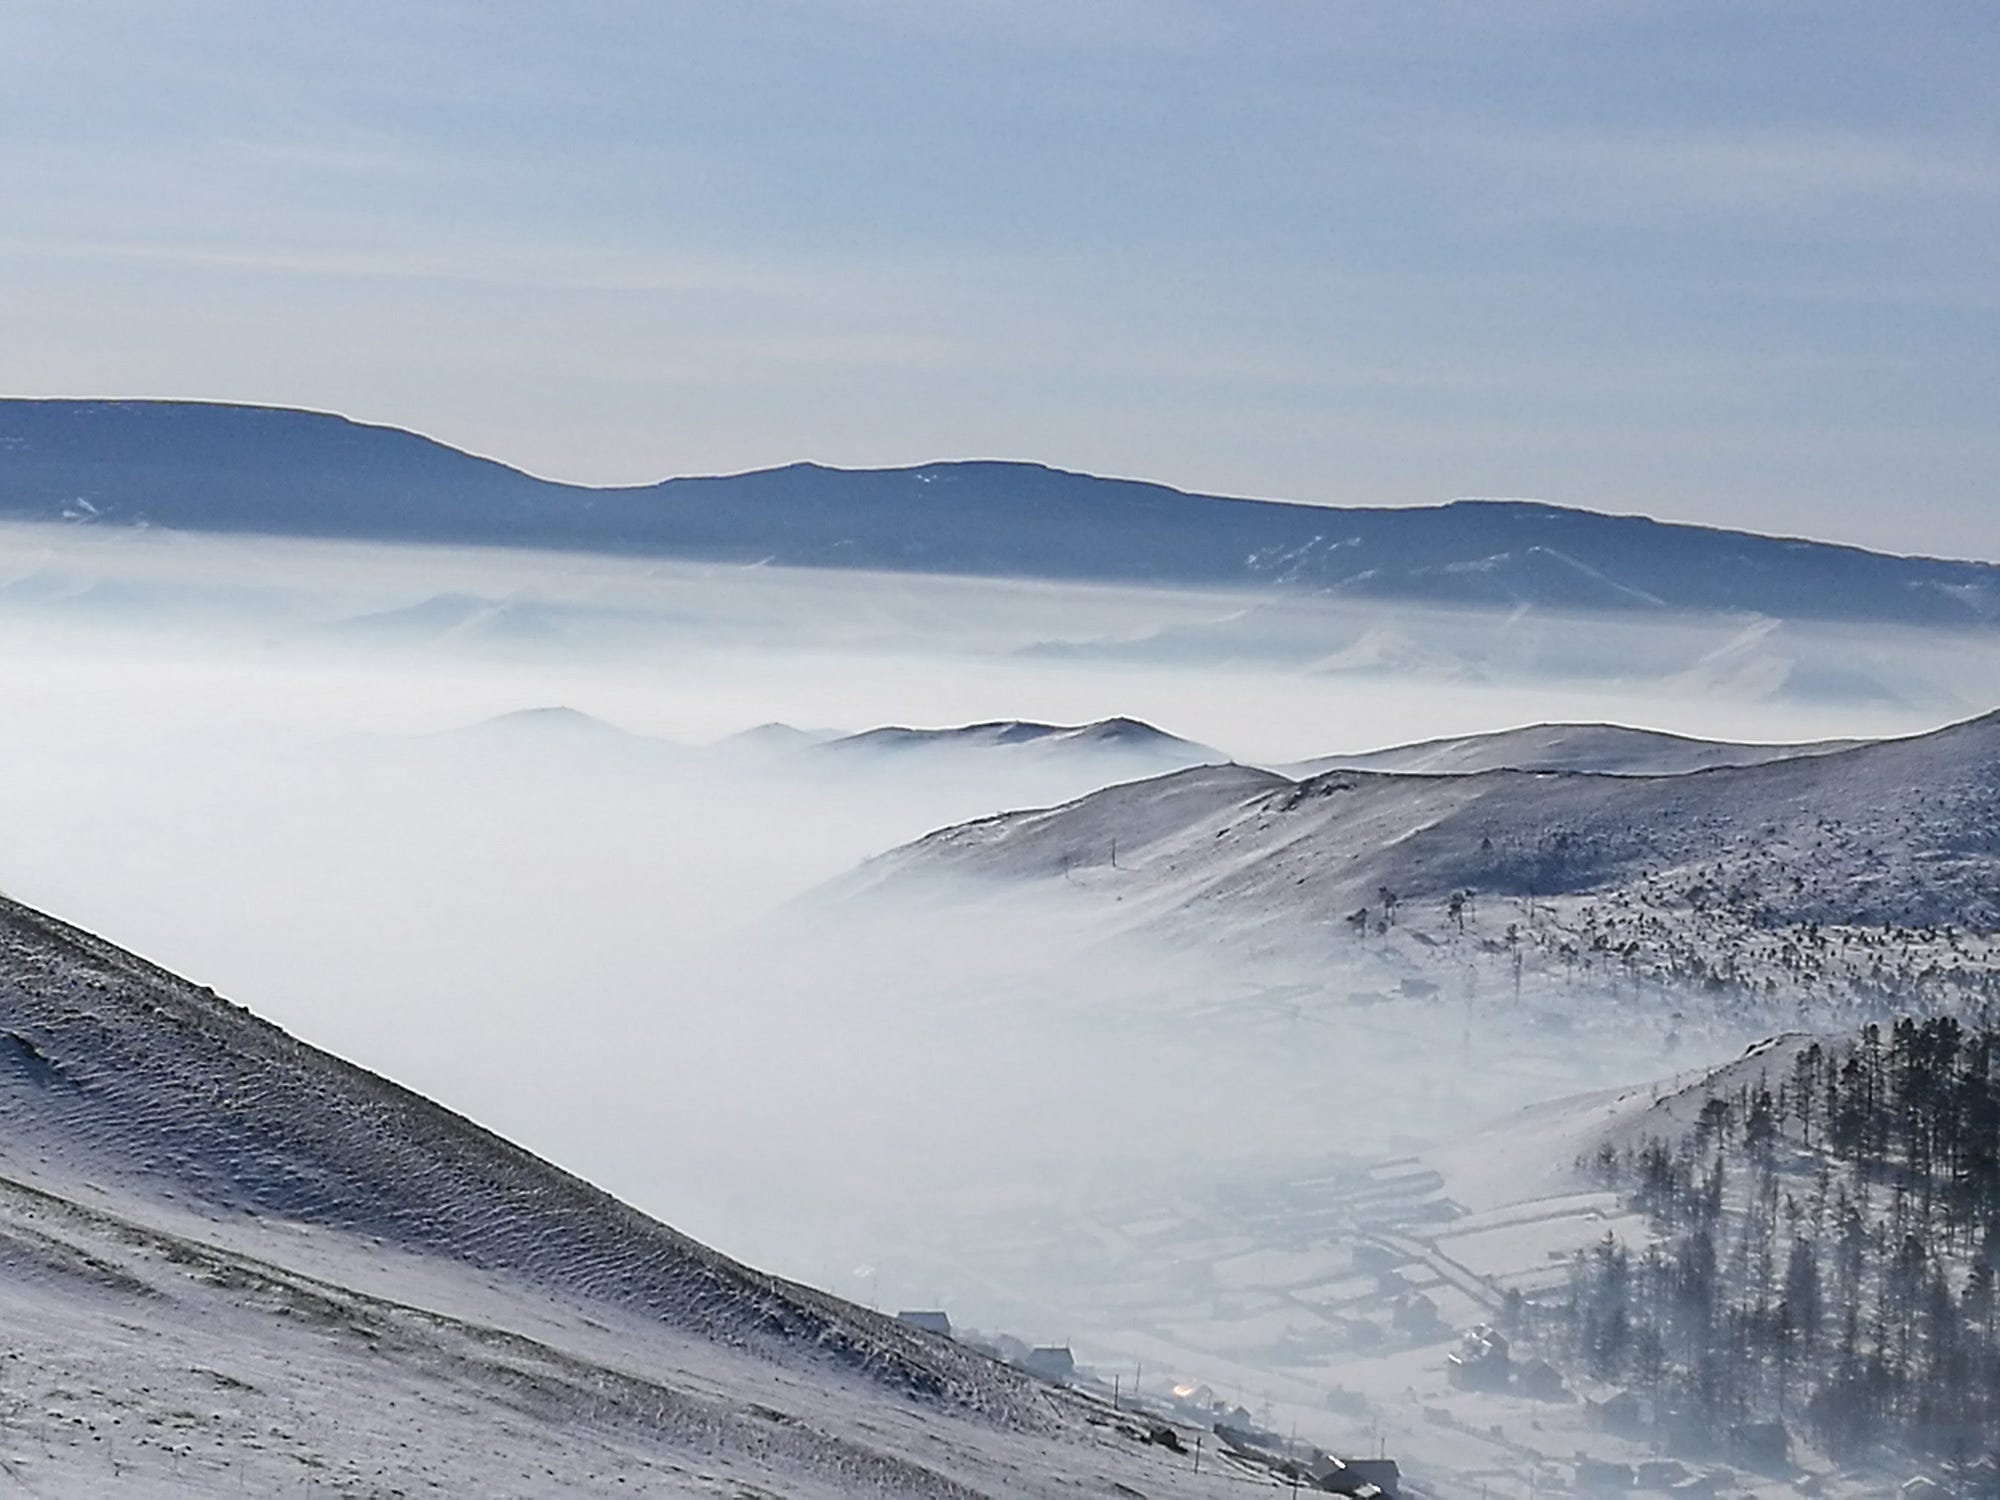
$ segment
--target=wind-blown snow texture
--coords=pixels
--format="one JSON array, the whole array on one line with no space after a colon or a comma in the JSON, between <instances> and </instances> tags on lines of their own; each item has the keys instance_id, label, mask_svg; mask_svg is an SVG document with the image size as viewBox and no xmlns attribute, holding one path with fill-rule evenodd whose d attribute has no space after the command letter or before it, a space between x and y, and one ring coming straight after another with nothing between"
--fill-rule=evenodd
<instances>
[{"instance_id":1,"label":"wind-blown snow texture","mask_svg":"<svg viewBox=\"0 0 2000 1500\"><path fill-rule=\"evenodd\" d=\"M1574 771L1622 775L1671 775L1719 767L1746 766L1855 747L1858 741L1834 741L1800 744L1761 744L1716 741L1610 724L1543 724L1486 734L1434 740L1352 755L1330 755L1276 768L1300 780L1335 769L1424 774L1468 774L1491 770Z\"/></svg>"},{"instance_id":2,"label":"wind-blown snow texture","mask_svg":"<svg viewBox=\"0 0 2000 1500\"><path fill-rule=\"evenodd\" d=\"M189 529L384 540L538 546L736 562L1192 585L1287 585L1441 604L1625 611L1706 610L1789 618L1970 625L2000 620L2000 570L1991 565L1888 557L1858 549L1598 514L1531 502L1473 501L1414 508L1335 508L1219 498L1021 463L973 462L854 472L806 464L736 476L674 479L652 486L593 489L547 482L400 430L288 409L166 402L0 400L0 518L154 524Z\"/></svg>"},{"instance_id":3,"label":"wind-blown snow texture","mask_svg":"<svg viewBox=\"0 0 2000 1500\"><path fill-rule=\"evenodd\" d=\"M1074 1474L1121 1475L1155 1493L1210 1493L1157 1463L1130 1421L1084 1422L1082 1407L958 1345L729 1260L425 1099L310 1047L235 1006L93 937L12 902L0 902L0 1298L14 1351L0 1412L0 1462L44 1493L99 1493L110 1479L156 1492L210 1492L232 1468L259 1494L296 1483L297 1463L338 1472L341 1482L488 1494L612 1489L626 1479L679 1494L1045 1494Z\"/></svg>"},{"instance_id":4,"label":"wind-blown snow texture","mask_svg":"<svg viewBox=\"0 0 2000 1500\"><path fill-rule=\"evenodd\" d=\"M423 1098L311 1048L228 1003L74 929L10 903L0 910L0 967L8 1003L0 1045L9 1136L59 1150L79 1165L155 1172L205 1202L383 1239L406 1250L453 1256L473 1267L562 1280L565 1287L715 1338L808 1345L904 1390L1010 1413L1022 1392L986 1362L913 1334L896 1323L737 1265Z\"/></svg>"},{"instance_id":5,"label":"wind-blown snow texture","mask_svg":"<svg viewBox=\"0 0 2000 1500\"><path fill-rule=\"evenodd\" d=\"M1547 898L1676 885L1762 925L1809 923L1908 928L1953 924L1980 932L2000 929L2000 714L1917 737L1756 765L1649 777L1507 771L1445 776L1331 771L1300 781L1241 767L1196 769L1102 791L1059 808L1003 815L939 832L871 864L853 884L919 882L938 875L989 877L1017 885L1109 866L1115 840L1119 875L1087 891L1114 891L1129 916L1199 916L1238 932L1323 932L1388 887L1403 901L1443 901L1454 891Z\"/></svg>"}]
</instances>

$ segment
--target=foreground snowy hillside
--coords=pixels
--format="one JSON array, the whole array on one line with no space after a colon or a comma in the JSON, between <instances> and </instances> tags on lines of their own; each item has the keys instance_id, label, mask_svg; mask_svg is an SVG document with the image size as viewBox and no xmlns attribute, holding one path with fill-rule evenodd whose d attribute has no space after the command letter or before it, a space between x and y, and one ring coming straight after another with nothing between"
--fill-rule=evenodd
<instances>
[{"instance_id":1,"label":"foreground snowy hillside","mask_svg":"<svg viewBox=\"0 0 2000 1500\"><path fill-rule=\"evenodd\" d=\"M955 1344L728 1260L432 1103L302 1043L235 1006L88 935L8 901L0 907L0 1299L10 1355L0 1387L0 1464L32 1493L281 1491L301 1482L367 1493L531 1494L554 1493L1029 1495L1121 1488L1151 1495L1237 1493L1248 1474L1196 1477L1141 1424L1100 1412ZM661 1152L701 1151L701 1141L660 1141Z\"/></svg>"}]
</instances>

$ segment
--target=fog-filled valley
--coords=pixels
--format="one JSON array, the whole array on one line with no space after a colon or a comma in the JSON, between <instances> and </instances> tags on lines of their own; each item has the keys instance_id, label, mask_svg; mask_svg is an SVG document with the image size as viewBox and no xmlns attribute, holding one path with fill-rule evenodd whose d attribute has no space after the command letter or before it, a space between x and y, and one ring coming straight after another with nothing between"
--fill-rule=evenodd
<instances>
[{"instance_id":1,"label":"fog-filled valley","mask_svg":"<svg viewBox=\"0 0 2000 1500\"><path fill-rule=\"evenodd\" d=\"M1244 594L20 524L0 531L0 815L8 832L0 889L213 988L308 1041L438 1100L730 1255L869 1304L948 1309L955 1323L1051 1344L1155 1392L1200 1385L1319 1442L1429 1449L1445 1473L1488 1462L1361 1390L1397 1388L1431 1344L1384 1331L1415 1288L1370 1291L1370 1254L1428 1263L1409 1226L1555 1193L1569 1157L1481 1129L1526 1107L1720 1065L1776 1030L1854 1025L1895 1011L1902 968L1853 959L1755 958L1756 921L1649 888L1650 866L1586 896L1494 878L1468 902L1391 891L1401 873L1292 899L1283 933L1257 935L1279 903L1271 886L1188 885L1191 858L1121 802L1213 786L1230 828L1359 767L1391 833L1328 835L1336 864L1376 841L1421 852L1446 813L1404 804L1487 785L1381 773L1557 774L1615 810L1664 770L1714 777L1802 774L1850 741L1929 732L2000 702L2000 649L1985 633L1677 615L1446 610L1281 590ZM1032 857L1012 875L922 854L1004 835L1007 821L892 854L953 824L1090 799L1023 834ZM1500 1254L1483 1286L1603 1232L1601 1202ZM1986 960L1932 930L1907 972ZM1639 939L1628 957L1595 962L1590 943L1625 919ZM1522 809L1570 796L1561 779L1496 797ZM1565 730L1468 740L1524 726L1613 723L1664 734ZM1491 1311L1470 1293L1453 1326ZM1567 801L1544 824L1584 827Z\"/></svg>"},{"instance_id":2,"label":"fog-filled valley","mask_svg":"<svg viewBox=\"0 0 2000 1500\"><path fill-rule=\"evenodd\" d=\"M19 0L0 20L0 1490L52 1500L280 1495L717 1500L1603 1500L2000 1500L2000 423L2000 123L1991 7L1460 5L447 4Z\"/></svg>"}]
</instances>

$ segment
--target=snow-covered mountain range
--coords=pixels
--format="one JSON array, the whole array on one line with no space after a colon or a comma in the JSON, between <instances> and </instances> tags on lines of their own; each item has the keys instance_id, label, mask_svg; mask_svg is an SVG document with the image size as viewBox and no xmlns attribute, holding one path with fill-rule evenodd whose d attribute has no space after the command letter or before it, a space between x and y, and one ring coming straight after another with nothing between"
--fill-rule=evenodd
<instances>
[{"instance_id":1,"label":"snow-covered mountain range","mask_svg":"<svg viewBox=\"0 0 2000 1500\"><path fill-rule=\"evenodd\" d=\"M1115 717L1078 725L1015 719L936 727L881 726L853 733L801 729L782 723L763 724L708 745L694 745L630 731L568 706L552 705L511 711L447 733L456 740L522 750L571 749L656 757L664 763L772 770L908 771L912 766L1058 769L1069 767L1085 778L1097 772L1107 781L1229 761L1228 755L1132 718Z\"/></svg>"},{"instance_id":2,"label":"snow-covered mountain range","mask_svg":"<svg viewBox=\"0 0 2000 1500\"><path fill-rule=\"evenodd\" d=\"M948 891L965 900L1026 891L1099 907L1107 929L1141 928L1253 946L1313 947L1412 935L1442 956L1460 945L1501 954L1495 912L1513 917L1503 951L1714 987L1892 990L1904 983L1988 985L1980 934L2000 929L2000 714L1924 735L1668 775L1501 769L1442 775L1335 769L1300 779L1242 765L1198 768L1104 790L1060 807L1001 815L941 831L869 864L841 890Z\"/></svg>"},{"instance_id":3,"label":"snow-covered mountain range","mask_svg":"<svg viewBox=\"0 0 2000 1500\"><path fill-rule=\"evenodd\" d=\"M1132 718L1116 717L1078 725L1009 720L936 728L886 726L820 741L809 748L851 761L858 757L919 757L938 764L993 753L1027 755L1038 761L1083 764L1095 761L1126 775L1143 766L1163 770L1227 762L1225 754Z\"/></svg>"},{"instance_id":4,"label":"snow-covered mountain range","mask_svg":"<svg viewBox=\"0 0 2000 1500\"><path fill-rule=\"evenodd\" d=\"M1988 564L1893 557L1852 548L1513 501L1465 501L1411 508L1338 508L1225 498L1011 462L956 462L877 470L839 470L812 464L622 488L586 488L547 481L404 431L293 409L184 402L0 400L0 518L156 525L182 529L361 539L549 547L730 562L1229 587L1289 585L1364 599L1618 612L1725 611L1765 617L1961 625L2000 620L2000 570Z\"/></svg>"}]
</instances>

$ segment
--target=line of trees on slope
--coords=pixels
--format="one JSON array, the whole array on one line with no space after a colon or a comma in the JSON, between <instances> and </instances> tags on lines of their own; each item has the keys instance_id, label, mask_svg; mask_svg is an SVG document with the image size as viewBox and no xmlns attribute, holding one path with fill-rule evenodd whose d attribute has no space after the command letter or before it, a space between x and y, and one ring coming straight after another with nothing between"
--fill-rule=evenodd
<instances>
[{"instance_id":1,"label":"line of trees on slope","mask_svg":"<svg viewBox=\"0 0 2000 1500\"><path fill-rule=\"evenodd\" d=\"M1996 1330L1996 1278L2000 1265L2000 1033L1942 1016L1869 1027L1845 1041L1800 1046L1780 1071L1708 1096L1685 1134L1621 1149L1607 1144L1588 1165L1649 1221L1652 1242L1635 1248L1612 1236L1575 1260L1566 1297L1517 1310L1529 1334L1577 1367L1650 1399L1650 1421L1661 1436L1687 1447L1755 1421L1802 1424L1830 1454L1844 1457L1876 1443L1961 1461L1992 1450L2000 1434L2000 1330Z\"/></svg>"}]
</instances>

